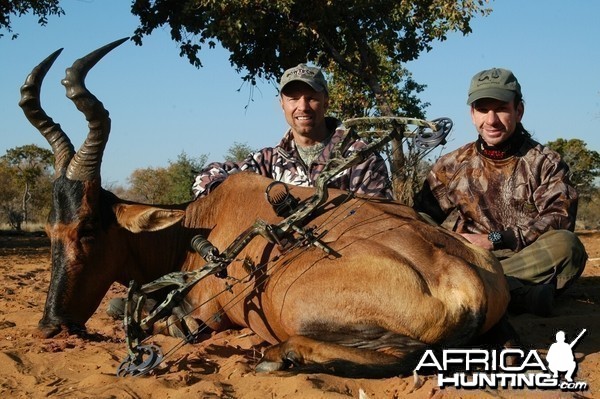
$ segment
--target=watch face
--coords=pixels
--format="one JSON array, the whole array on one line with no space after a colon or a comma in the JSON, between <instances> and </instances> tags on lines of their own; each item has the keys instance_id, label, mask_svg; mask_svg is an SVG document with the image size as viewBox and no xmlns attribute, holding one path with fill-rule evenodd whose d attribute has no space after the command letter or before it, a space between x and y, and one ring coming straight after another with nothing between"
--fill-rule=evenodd
<instances>
[{"instance_id":1,"label":"watch face","mask_svg":"<svg viewBox=\"0 0 600 399\"><path fill-rule=\"evenodd\" d=\"M489 233L488 238L492 243L497 244L501 242L502 240L502 236L499 231L494 231Z\"/></svg>"}]
</instances>

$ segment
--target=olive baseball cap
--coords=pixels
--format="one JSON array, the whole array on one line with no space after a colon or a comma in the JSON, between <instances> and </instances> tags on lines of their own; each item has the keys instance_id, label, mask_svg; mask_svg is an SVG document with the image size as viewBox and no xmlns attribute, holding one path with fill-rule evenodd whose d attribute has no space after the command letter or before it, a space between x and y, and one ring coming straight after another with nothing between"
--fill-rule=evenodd
<instances>
[{"instance_id":1,"label":"olive baseball cap","mask_svg":"<svg viewBox=\"0 0 600 399\"><path fill-rule=\"evenodd\" d=\"M491 98L506 102L510 102L517 95L522 97L520 84L515 76L510 70L499 68L493 68L491 69L482 71L478 73L472 78L468 94L467 104L469 105L478 100L484 98Z\"/></svg>"},{"instance_id":2,"label":"olive baseball cap","mask_svg":"<svg viewBox=\"0 0 600 399\"><path fill-rule=\"evenodd\" d=\"M306 64L300 64L285 71L281 78L279 86L280 93L286 85L294 81L300 81L305 83L312 87L316 92L327 92L327 84L324 76L320 68L307 66Z\"/></svg>"}]
</instances>

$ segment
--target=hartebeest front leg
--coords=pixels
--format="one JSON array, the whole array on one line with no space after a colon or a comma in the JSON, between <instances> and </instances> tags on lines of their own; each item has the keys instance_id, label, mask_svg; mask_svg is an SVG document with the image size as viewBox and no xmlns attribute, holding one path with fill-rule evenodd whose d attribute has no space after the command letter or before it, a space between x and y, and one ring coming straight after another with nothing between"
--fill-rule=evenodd
<instances>
[{"instance_id":1,"label":"hartebeest front leg","mask_svg":"<svg viewBox=\"0 0 600 399\"><path fill-rule=\"evenodd\" d=\"M400 375L410 373L414 367L412 359L416 359L416 354L421 354L422 350L408 351L401 356L397 356L398 350L394 355L374 350L361 349L316 340L302 336L292 336L288 340L270 347L265 350L263 357L256 367L256 372L270 372L288 369L293 367L302 370L303 368L312 369L316 368L340 375L352 376L356 375L367 376L389 375L391 373Z\"/></svg>"}]
</instances>

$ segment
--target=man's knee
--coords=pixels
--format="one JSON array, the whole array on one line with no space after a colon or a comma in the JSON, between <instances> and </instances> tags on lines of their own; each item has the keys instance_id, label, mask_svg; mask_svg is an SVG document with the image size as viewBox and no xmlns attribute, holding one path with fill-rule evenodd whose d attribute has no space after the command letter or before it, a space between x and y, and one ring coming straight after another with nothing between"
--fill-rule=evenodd
<instances>
[{"instance_id":1,"label":"man's knee","mask_svg":"<svg viewBox=\"0 0 600 399\"><path fill-rule=\"evenodd\" d=\"M553 258L563 265L557 276L557 288L561 291L568 286L582 274L588 257L584 245L574 232L566 230L552 230L541 236L540 239L548 240L547 248L552 254Z\"/></svg>"},{"instance_id":2,"label":"man's knee","mask_svg":"<svg viewBox=\"0 0 600 399\"><path fill-rule=\"evenodd\" d=\"M547 245L548 249L557 255L564 254L569 257L571 254L580 256L585 253L585 249L582 243L579 239L576 234L568 230L551 230L542 235L538 240L542 240L550 242L552 243Z\"/></svg>"},{"instance_id":3,"label":"man's knee","mask_svg":"<svg viewBox=\"0 0 600 399\"><path fill-rule=\"evenodd\" d=\"M583 244L576 234L568 230L552 230L542 235L537 241L545 241L545 249L550 252L553 259L564 259L565 262L572 262L583 265L587 259L587 254Z\"/></svg>"}]
</instances>

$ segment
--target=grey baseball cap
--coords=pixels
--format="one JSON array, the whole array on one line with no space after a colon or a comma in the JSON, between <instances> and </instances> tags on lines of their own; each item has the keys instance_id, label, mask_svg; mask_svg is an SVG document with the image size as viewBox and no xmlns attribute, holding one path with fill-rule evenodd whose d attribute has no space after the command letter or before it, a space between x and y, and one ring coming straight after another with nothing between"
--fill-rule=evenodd
<instances>
[{"instance_id":1,"label":"grey baseball cap","mask_svg":"<svg viewBox=\"0 0 600 399\"><path fill-rule=\"evenodd\" d=\"M279 86L280 93L286 85L294 81L301 81L311 86L316 92L327 92L327 83L323 74L320 68L309 66L305 64L300 64L285 71L281 78Z\"/></svg>"},{"instance_id":2,"label":"grey baseball cap","mask_svg":"<svg viewBox=\"0 0 600 399\"><path fill-rule=\"evenodd\" d=\"M521 98L521 87L516 77L510 70L499 68L492 68L478 73L472 78L468 94L467 104L469 105L478 100L484 98L491 98L506 102L510 102L517 95Z\"/></svg>"}]
</instances>

